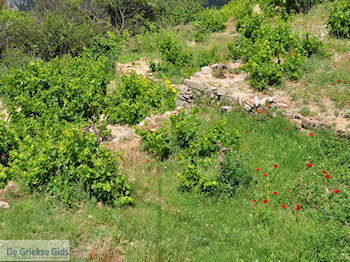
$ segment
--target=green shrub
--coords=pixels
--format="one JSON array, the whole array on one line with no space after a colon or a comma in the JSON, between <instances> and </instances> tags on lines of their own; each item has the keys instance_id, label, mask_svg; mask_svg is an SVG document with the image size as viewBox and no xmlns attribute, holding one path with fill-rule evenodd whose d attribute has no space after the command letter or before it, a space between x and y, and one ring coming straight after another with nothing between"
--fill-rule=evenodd
<instances>
[{"instance_id":1,"label":"green shrub","mask_svg":"<svg viewBox=\"0 0 350 262\"><path fill-rule=\"evenodd\" d=\"M204 40L205 37L208 33L213 32L217 32L221 31L225 29L225 20L222 14L219 10L209 9L205 9L197 16L196 21L193 22L194 28L196 32L195 33L195 40L199 42Z\"/></svg>"},{"instance_id":2,"label":"green shrub","mask_svg":"<svg viewBox=\"0 0 350 262\"><path fill-rule=\"evenodd\" d=\"M15 144L14 138L13 135L10 130L6 127L6 123L0 117L0 138L1 136L0 145L0 165L5 166L7 165L9 159L9 155L10 151L14 148ZM0 183L5 181L1 181L1 176L0 179Z\"/></svg>"},{"instance_id":3,"label":"green shrub","mask_svg":"<svg viewBox=\"0 0 350 262\"><path fill-rule=\"evenodd\" d=\"M175 104L177 91L168 81L164 84L158 82L154 82L142 76L135 74L130 75L132 76L122 75L117 83L117 87L113 90L111 94L106 96L107 109L106 112L109 122L123 124L136 124L142 121L144 118L152 113L162 112L172 110L175 108Z\"/></svg>"},{"instance_id":4,"label":"green shrub","mask_svg":"<svg viewBox=\"0 0 350 262\"><path fill-rule=\"evenodd\" d=\"M216 180L219 186L220 192L231 197L239 187L248 187L253 179L251 171L247 167L242 164L244 162L233 152L229 152L225 155L223 167Z\"/></svg>"},{"instance_id":5,"label":"green shrub","mask_svg":"<svg viewBox=\"0 0 350 262\"><path fill-rule=\"evenodd\" d=\"M24 181L30 191L48 192L54 197L61 201L69 207L76 207L80 201L89 196L106 203L111 204L127 204L132 203L130 188L124 175L120 171L117 166L115 157L106 148L100 148L96 137L89 133L82 132L81 126L64 123L38 120L24 120L16 125L11 126L18 136L18 147L10 152L10 158L7 166L1 172L1 177L8 179L6 180L15 179ZM22 130L23 126L26 130L25 134L21 137Z\"/></svg>"},{"instance_id":6,"label":"green shrub","mask_svg":"<svg viewBox=\"0 0 350 262\"><path fill-rule=\"evenodd\" d=\"M188 148L193 141L197 138L197 134L199 126L199 122L197 118L194 114L188 115L183 111L182 111L178 114L172 115L170 118L170 127L171 133L174 137L174 141L179 147L184 148Z\"/></svg>"},{"instance_id":7,"label":"green shrub","mask_svg":"<svg viewBox=\"0 0 350 262\"><path fill-rule=\"evenodd\" d=\"M330 28L333 35L339 38L350 38L350 2L348 1L337 1L331 10L327 24L329 28Z\"/></svg>"},{"instance_id":8,"label":"green shrub","mask_svg":"<svg viewBox=\"0 0 350 262\"><path fill-rule=\"evenodd\" d=\"M238 28L242 35L229 44L230 57L234 59L241 59L247 63L242 67L249 75L252 86L258 89L262 90L268 85L275 85L281 82L282 76L291 79L296 79L300 78L303 64L306 58L314 54L326 55L326 48L316 37L306 34L301 38L293 33L291 26L286 21L279 18L272 22L262 15L252 15L247 17L243 17L238 22Z\"/></svg>"},{"instance_id":9,"label":"green shrub","mask_svg":"<svg viewBox=\"0 0 350 262\"><path fill-rule=\"evenodd\" d=\"M84 57L79 57L74 59L70 58L63 60L56 59L48 63L41 61L31 63L26 69L13 70L9 73L0 81L1 89L0 94L5 97L5 102L11 114L15 117L39 117L44 116L55 117L72 122L76 122L92 118L94 115L98 117L101 113L104 103L109 81L109 75L110 69L104 57L97 60Z\"/></svg>"},{"instance_id":10,"label":"green shrub","mask_svg":"<svg viewBox=\"0 0 350 262\"><path fill-rule=\"evenodd\" d=\"M161 40L158 46L160 51L161 57L164 61L168 62L177 66L187 66L191 63L192 57L192 55L184 50L183 46L176 40L172 37L173 36L168 35Z\"/></svg>"},{"instance_id":11,"label":"green shrub","mask_svg":"<svg viewBox=\"0 0 350 262\"><path fill-rule=\"evenodd\" d=\"M162 160L166 159L170 156L173 151L172 143L171 138L170 132L165 128L160 128L156 130L142 129L140 129L136 132L140 135L143 142L143 149L158 157Z\"/></svg>"}]
</instances>

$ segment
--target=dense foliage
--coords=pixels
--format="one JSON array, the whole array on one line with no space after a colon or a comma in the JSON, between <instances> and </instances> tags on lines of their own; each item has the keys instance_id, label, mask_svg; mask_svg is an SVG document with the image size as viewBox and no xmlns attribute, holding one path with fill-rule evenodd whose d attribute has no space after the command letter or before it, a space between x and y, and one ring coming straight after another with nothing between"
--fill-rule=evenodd
<instances>
[{"instance_id":1,"label":"dense foliage","mask_svg":"<svg viewBox=\"0 0 350 262\"><path fill-rule=\"evenodd\" d=\"M170 121L167 125L157 129L140 129L138 132L142 138L144 149L163 160L168 158L173 155L180 159L183 167L183 172L177 174L181 181L180 189L187 191L193 190L211 195L224 194L231 196L239 186L248 186L251 179L247 173L246 167L242 166L240 159L234 151L237 147L239 140L238 134L236 130L228 130L227 124L224 120L214 123L203 122L199 120L196 111L189 114L182 110L179 114L175 113L170 117ZM203 171L217 160L219 155L221 159L221 169L217 170L217 174L215 178L208 178ZM226 151L230 151L229 154L225 155Z\"/></svg>"},{"instance_id":2,"label":"dense foliage","mask_svg":"<svg viewBox=\"0 0 350 262\"><path fill-rule=\"evenodd\" d=\"M328 21L328 27L330 28L333 35L339 38L350 38L350 2L348 1L337 1L334 5L330 13L330 15Z\"/></svg>"},{"instance_id":3,"label":"dense foliage","mask_svg":"<svg viewBox=\"0 0 350 262\"><path fill-rule=\"evenodd\" d=\"M251 13L240 19L237 24L238 30L242 35L229 44L229 49L231 54L231 58L236 59L243 59L246 63L242 68L247 71L250 76L252 86L261 90L268 85L272 85L280 83L282 76L293 80L300 78L302 70L303 62L309 57L314 54L325 54L325 49L322 43L314 36L307 34L301 37L293 33L291 25L285 21L284 17L278 18L272 24L269 18L262 15Z\"/></svg>"},{"instance_id":4,"label":"dense foliage","mask_svg":"<svg viewBox=\"0 0 350 262\"><path fill-rule=\"evenodd\" d=\"M169 82L164 83L156 83L144 77L134 74L130 76L123 75L117 85L117 86L106 98L107 107L106 112L109 122L123 124L136 124L142 121L144 118L152 113L164 112L169 110L173 110L175 106L177 91Z\"/></svg>"}]
</instances>

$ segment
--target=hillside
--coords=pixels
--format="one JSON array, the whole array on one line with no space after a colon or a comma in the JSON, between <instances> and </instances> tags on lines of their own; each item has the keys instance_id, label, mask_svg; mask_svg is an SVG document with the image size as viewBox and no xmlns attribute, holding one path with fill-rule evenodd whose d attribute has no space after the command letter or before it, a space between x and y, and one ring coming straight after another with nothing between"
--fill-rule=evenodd
<instances>
[{"instance_id":1,"label":"hillside","mask_svg":"<svg viewBox=\"0 0 350 262\"><path fill-rule=\"evenodd\" d=\"M90 1L87 6L78 1L59 0L53 5L37 5L28 13L5 8L0 11L0 108L0 240L70 240L70 254L61 258L71 261L350 261L349 237L350 205L350 30L350 4L346 1L278 1L256 0L232 1L208 1L216 8L207 8L205 3L190 0L152 1ZM0 261L5 256L0 245Z\"/></svg>"}]
</instances>

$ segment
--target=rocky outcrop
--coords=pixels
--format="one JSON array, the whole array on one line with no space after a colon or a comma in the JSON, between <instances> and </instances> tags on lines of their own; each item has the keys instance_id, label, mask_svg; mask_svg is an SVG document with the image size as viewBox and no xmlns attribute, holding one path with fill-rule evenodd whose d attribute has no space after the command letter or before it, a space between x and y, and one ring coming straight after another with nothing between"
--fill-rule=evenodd
<instances>
[{"instance_id":1,"label":"rocky outcrop","mask_svg":"<svg viewBox=\"0 0 350 262\"><path fill-rule=\"evenodd\" d=\"M33 0L7 0L7 5L11 8L18 10L25 11L27 11L34 7L35 4Z\"/></svg>"},{"instance_id":2,"label":"rocky outcrop","mask_svg":"<svg viewBox=\"0 0 350 262\"><path fill-rule=\"evenodd\" d=\"M349 130L349 119L346 119L346 114L349 118L350 113L343 112L335 121L331 116L320 113L313 116L304 116L300 114L300 105L291 99L291 98L285 91L272 89L267 88L265 93L252 89L247 81L247 75L239 69L242 64L238 62L236 63L218 64L203 67L200 71L196 73L190 78L184 80L184 84L176 87L180 90L177 102L177 106L186 107L190 107L194 102L196 97L208 97L212 104L218 103L222 104L222 111L230 111L237 105L252 113L265 113L272 109L279 109L285 116L289 118L301 128L316 130L328 128L335 126L335 130L339 133L347 133ZM332 103L328 102L331 109Z\"/></svg>"}]
</instances>

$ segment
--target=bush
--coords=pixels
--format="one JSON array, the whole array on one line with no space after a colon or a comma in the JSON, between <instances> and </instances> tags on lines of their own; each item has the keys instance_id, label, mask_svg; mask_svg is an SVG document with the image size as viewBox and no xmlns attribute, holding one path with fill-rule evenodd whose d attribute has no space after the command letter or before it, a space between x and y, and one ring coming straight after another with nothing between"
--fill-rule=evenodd
<instances>
[{"instance_id":1,"label":"bush","mask_svg":"<svg viewBox=\"0 0 350 262\"><path fill-rule=\"evenodd\" d=\"M242 164L242 160L233 152L229 152L225 155L223 168L220 173L216 179L218 183L220 192L231 197L239 187L248 187L253 179L251 174L251 170L248 170L247 167Z\"/></svg>"},{"instance_id":2,"label":"bush","mask_svg":"<svg viewBox=\"0 0 350 262\"><path fill-rule=\"evenodd\" d=\"M171 36L169 35L168 35L161 40L158 45L161 56L161 57L164 61L168 62L177 66L186 66L190 65L192 59L192 55L184 50L183 46Z\"/></svg>"},{"instance_id":3,"label":"bush","mask_svg":"<svg viewBox=\"0 0 350 262\"><path fill-rule=\"evenodd\" d=\"M200 13L197 18L196 21L193 22L195 31L195 40L199 42L204 40L205 36L209 33L212 32L217 32L221 31L225 29L225 20L222 14L219 10L210 9L206 9Z\"/></svg>"},{"instance_id":4,"label":"bush","mask_svg":"<svg viewBox=\"0 0 350 262\"><path fill-rule=\"evenodd\" d=\"M131 76L123 75L117 83L117 88L114 89L111 94L106 97L107 108L106 112L109 122L123 124L136 124L142 121L144 118L152 113L163 112L175 109L175 105L177 90L168 81L164 84L158 82L154 82L142 76L132 74Z\"/></svg>"},{"instance_id":5,"label":"bush","mask_svg":"<svg viewBox=\"0 0 350 262\"><path fill-rule=\"evenodd\" d=\"M170 156L173 151L172 143L170 133L166 128L160 128L156 130L142 129L137 130L139 135L140 135L143 142L143 149L154 155L159 157L162 161L166 159Z\"/></svg>"},{"instance_id":6,"label":"bush","mask_svg":"<svg viewBox=\"0 0 350 262\"><path fill-rule=\"evenodd\" d=\"M196 116L196 111L189 114L183 111L178 114L171 115L169 126L163 127L156 130L144 129L138 130L143 142L144 149L163 160L167 158L172 154L177 153L177 158L180 159L183 168L183 172L177 174L181 181L180 189L184 191L195 191L209 195L217 194L223 179L219 182L214 179L210 179L204 176L201 169L208 168L223 148L232 149L236 149L239 140L238 135L236 130L228 130L227 126L225 121L218 121L215 123L201 123Z\"/></svg>"},{"instance_id":7,"label":"bush","mask_svg":"<svg viewBox=\"0 0 350 262\"><path fill-rule=\"evenodd\" d=\"M283 76L289 79L300 79L302 66L306 58L314 54L326 55L326 50L324 45L316 37L306 34L301 38L293 33L291 26L285 20L278 18L273 22L261 15L254 15L241 18L238 22L238 28L242 35L229 44L229 49L231 58L236 59L241 59L247 62L242 68L249 74L252 86L262 90L268 85L272 85L279 84Z\"/></svg>"},{"instance_id":8,"label":"bush","mask_svg":"<svg viewBox=\"0 0 350 262\"><path fill-rule=\"evenodd\" d=\"M337 37L340 38L350 38L350 2L348 1L337 1L331 10L327 24L330 29L332 34Z\"/></svg>"},{"instance_id":9,"label":"bush","mask_svg":"<svg viewBox=\"0 0 350 262\"><path fill-rule=\"evenodd\" d=\"M25 69L14 70L7 74L5 78L0 81L1 89L0 94L5 97L5 102L10 112L13 117L47 117L63 119L72 122L77 122L92 118L94 115L98 117L102 111L109 82L109 75L110 69L105 58L101 58L96 61L85 57L80 57L73 59L68 57L65 61L57 59L45 64L43 61L33 62Z\"/></svg>"},{"instance_id":10,"label":"bush","mask_svg":"<svg viewBox=\"0 0 350 262\"><path fill-rule=\"evenodd\" d=\"M105 203L114 204L129 204L133 202L130 196L130 186L127 184L125 176L120 172L116 164L115 158L106 148L100 148L95 136L91 134L86 134L81 131L81 127L69 124L59 123L43 123L35 124L35 136L27 133L22 139L18 141L18 149L10 151L10 160L7 167L2 170L1 175L7 179L18 179L23 180L30 191L48 192L53 196L61 201L69 207L76 207L87 195ZM15 124L12 128L16 128Z\"/></svg>"}]
</instances>

